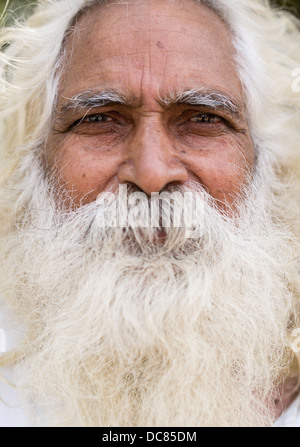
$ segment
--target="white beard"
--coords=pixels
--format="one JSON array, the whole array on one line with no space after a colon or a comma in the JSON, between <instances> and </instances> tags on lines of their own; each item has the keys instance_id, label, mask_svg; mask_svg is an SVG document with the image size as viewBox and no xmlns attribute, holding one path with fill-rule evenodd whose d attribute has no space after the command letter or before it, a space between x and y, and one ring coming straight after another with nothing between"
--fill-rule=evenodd
<instances>
[{"instance_id":1,"label":"white beard","mask_svg":"<svg viewBox=\"0 0 300 447\"><path fill-rule=\"evenodd\" d=\"M292 301L285 262L289 257L289 233L273 221L265 209L265 198L257 186L251 188L235 222L221 214L207 197L202 220L204 233L202 239L186 241L183 230L172 228L164 245L148 245L149 239L140 236L139 230L124 232L121 228L105 231L95 226L95 216L101 205L94 203L67 214L56 210L45 182L41 181L41 168L32 166L35 188L19 227L2 241L1 254L4 264L1 273L5 278L11 307L26 325L26 341L20 348L21 358L15 368L16 384L26 391L27 402L33 402L33 414L38 425L81 426L264 426L271 425L275 415L268 397L280 381L289 361L287 329L292 309ZM204 196L198 193L198 201Z\"/></svg>"}]
</instances>

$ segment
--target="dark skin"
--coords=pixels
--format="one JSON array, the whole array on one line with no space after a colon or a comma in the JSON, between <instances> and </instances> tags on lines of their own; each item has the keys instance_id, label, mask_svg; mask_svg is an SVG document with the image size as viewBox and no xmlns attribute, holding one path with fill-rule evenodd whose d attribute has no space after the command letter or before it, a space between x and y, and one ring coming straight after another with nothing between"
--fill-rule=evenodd
<instances>
[{"instance_id":1,"label":"dark skin","mask_svg":"<svg viewBox=\"0 0 300 447\"><path fill-rule=\"evenodd\" d=\"M66 69L61 83L58 106L54 128L47 147L46 159L48 165L58 167L64 184L76 203L94 201L100 192L117 188L120 183L133 183L147 194L160 191L170 184L184 184L191 180L204 186L214 198L232 205L246 180L246 172L252 171L255 161L255 153L247 124L243 92L234 60L234 52L229 32L225 24L207 7L186 2L167 2L138 0L127 5L112 5L95 8L79 19L77 26L79 33L74 33L67 43L67 49L71 54L70 63ZM209 92L220 92L232 100L240 111L235 117L224 110L186 104L161 105L160 98L169 94L185 91L189 89L202 90ZM113 89L125 94L129 98L126 103L81 110L65 108L68 99L88 90L96 93Z\"/></svg>"},{"instance_id":2,"label":"dark skin","mask_svg":"<svg viewBox=\"0 0 300 447\"><path fill-rule=\"evenodd\" d=\"M94 201L99 193L110 190L117 190L119 185L125 183L134 184L147 194L160 191L172 184L184 185L191 180L201 185L216 199L226 212L234 212L234 203L255 166L255 152L248 126L244 94L235 62L235 53L229 29L217 15L204 5L196 5L189 1L163 2L159 0L133 0L124 4L112 4L91 9L77 21L75 33L70 36L66 44L69 61L65 66L60 86L56 114L44 156L47 169L59 173L58 181L68 192L75 206ZM192 89L207 92L218 92L231 99L239 113L233 114L221 107L210 107L169 101L168 105L162 102L161 98ZM95 96L106 90L120 92L126 100L122 103L112 103L90 107L70 107L70 99L87 92ZM277 417L291 401L293 397L279 399L275 395Z\"/></svg>"}]
</instances>

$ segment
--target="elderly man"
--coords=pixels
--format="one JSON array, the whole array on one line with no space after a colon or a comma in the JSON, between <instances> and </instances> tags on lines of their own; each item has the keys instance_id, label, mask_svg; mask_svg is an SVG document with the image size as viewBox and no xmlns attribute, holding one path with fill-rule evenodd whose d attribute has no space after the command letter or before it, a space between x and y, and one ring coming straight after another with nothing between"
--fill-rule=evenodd
<instances>
[{"instance_id":1,"label":"elderly man","mask_svg":"<svg viewBox=\"0 0 300 447\"><path fill-rule=\"evenodd\" d=\"M272 10L263 0L134 0L126 1L104 0L43 0L26 24L2 29L0 42L4 47L1 56L1 252L0 289L2 296L2 326L7 338L7 352L2 354L2 425L103 426L267 426L299 423L299 374L296 335L299 322L299 279L300 95L295 86L300 60L299 23L286 13Z\"/></svg>"}]
</instances>

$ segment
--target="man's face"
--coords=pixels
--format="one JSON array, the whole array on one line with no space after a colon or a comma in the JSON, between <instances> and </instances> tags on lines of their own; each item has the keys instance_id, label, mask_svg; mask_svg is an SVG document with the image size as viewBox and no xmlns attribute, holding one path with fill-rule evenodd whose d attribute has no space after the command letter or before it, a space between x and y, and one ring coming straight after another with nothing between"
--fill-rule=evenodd
<instances>
[{"instance_id":1,"label":"man's face","mask_svg":"<svg viewBox=\"0 0 300 447\"><path fill-rule=\"evenodd\" d=\"M259 158L254 172L255 155L247 124L243 92L234 60L234 52L228 29L212 11L191 1L134 0L91 9L79 18L66 42L66 53L53 126L44 154L48 174L56 176L56 182L74 198L76 210L62 210L54 204L53 195L65 200L65 195L53 194L36 150L29 153L14 191L21 191L25 205L11 236L0 240L1 277L21 322L26 322L26 346L19 349L23 360L15 372L19 388L27 390L28 401L38 404L38 420L44 417L39 408L45 408L45 425L78 426L251 426L270 425L277 410L270 399L287 364L287 328L293 308L291 290L282 260L295 258L287 242L291 240L289 229L285 231L271 211L278 206L271 164L266 166L267 154ZM154 232L131 226L99 226L97 216L108 216L108 224L115 204L95 199L103 191L116 190L122 183L134 185L146 193L193 188L199 206L200 236L190 240L174 225L170 227L162 245L149 243ZM216 207L214 199L233 206L237 212L233 219Z\"/></svg>"},{"instance_id":2,"label":"man's face","mask_svg":"<svg viewBox=\"0 0 300 447\"><path fill-rule=\"evenodd\" d=\"M245 102L234 59L234 50L228 28L210 9L203 5L196 5L191 2L162 2L158 0L136 0L125 4L112 4L106 7L94 8L78 20L76 31L66 44L69 63L65 66L61 84L54 127L47 146L46 159L51 168L58 169L60 181L77 204L92 202L100 192L117 189L123 183L134 184L147 194L160 191L170 185L183 185L190 181L198 182L216 199L232 205L254 164L254 151L245 115ZM212 100L212 105L201 100L201 95ZM192 90L194 95L186 94ZM103 95L110 99L104 101Z\"/></svg>"}]
</instances>

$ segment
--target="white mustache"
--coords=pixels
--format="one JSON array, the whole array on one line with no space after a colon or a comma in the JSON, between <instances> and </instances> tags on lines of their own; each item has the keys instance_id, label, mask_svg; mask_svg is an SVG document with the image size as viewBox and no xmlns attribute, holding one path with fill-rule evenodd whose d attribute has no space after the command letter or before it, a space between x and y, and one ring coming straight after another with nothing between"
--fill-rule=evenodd
<instances>
[{"instance_id":1,"label":"white mustache","mask_svg":"<svg viewBox=\"0 0 300 447\"><path fill-rule=\"evenodd\" d=\"M186 251L191 252L201 249L204 243L209 243L210 238L214 231L224 232L224 225L232 226L232 221L224 213L220 212L219 206L207 192L196 183L192 182L185 186L171 186L160 193L149 197L133 186L121 185L117 192L106 192L99 195L96 201L74 210L57 210L49 203L45 202L45 208L33 203L28 207L27 215L23 220L23 226L30 226L34 231L39 230L41 237L56 233L65 234L66 241L75 228L78 239L72 242L77 243L86 243L105 250L105 246L112 248L112 240L115 249L130 252L135 255L162 254L175 250L178 254L182 254ZM60 203L58 198L55 203Z\"/></svg>"},{"instance_id":2,"label":"white mustache","mask_svg":"<svg viewBox=\"0 0 300 447\"><path fill-rule=\"evenodd\" d=\"M151 197L147 196L135 187L128 187L123 184L117 193L107 192L99 195L97 200L74 211L72 210L66 213L60 213L57 219L59 231L68 231L68 227L78 228L78 234L82 234L82 240L96 247L100 245L103 250L105 244L112 249L110 241L114 242L115 248L122 251L122 247L133 254L163 254L174 250L182 254L186 251L190 253L202 248L204 243L209 243L211 236L216 231L221 231L222 235L227 226L232 227L233 221L220 211L218 205L208 193L198 185L191 182L188 186L168 188L161 193ZM48 219L48 211L41 219Z\"/></svg>"}]
</instances>

